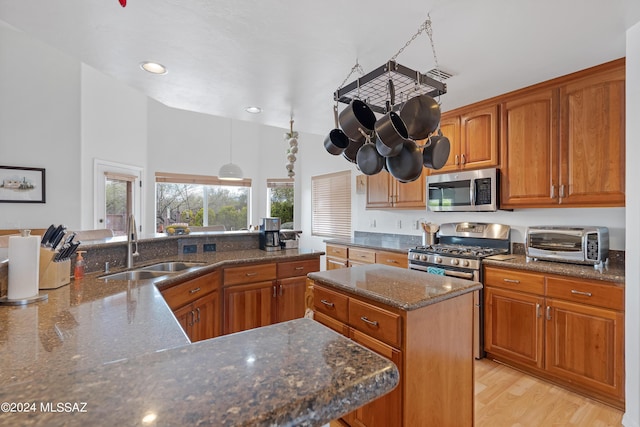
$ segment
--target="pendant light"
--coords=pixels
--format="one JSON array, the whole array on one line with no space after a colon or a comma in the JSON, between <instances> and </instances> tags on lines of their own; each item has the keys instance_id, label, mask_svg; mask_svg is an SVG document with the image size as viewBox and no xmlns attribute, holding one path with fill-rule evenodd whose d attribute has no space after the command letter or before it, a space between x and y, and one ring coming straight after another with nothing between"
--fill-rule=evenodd
<instances>
[{"instance_id":1,"label":"pendant light","mask_svg":"<svg viewBox=\"0 0 640 427\"><path fill-rule=\"evenodd\" d=\"M241 169L238 165L234 164L232 160L232 152L233 134L232 130L233 126L233 121L231 118L230 123L230 162L222 166L219 171L219 179L224 180L243 180L243 173Z\"/></svg>"}]
</instances>

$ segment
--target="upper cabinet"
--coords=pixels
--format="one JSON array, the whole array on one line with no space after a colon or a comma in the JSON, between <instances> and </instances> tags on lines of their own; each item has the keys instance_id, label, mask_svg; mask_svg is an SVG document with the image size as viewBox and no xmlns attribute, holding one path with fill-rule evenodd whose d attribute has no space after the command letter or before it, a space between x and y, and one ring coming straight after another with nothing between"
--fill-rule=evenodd
<instances>
[{"instance_id":1,"label":"upper cabinet","mask_svg":"<svg viewBox=\"0 0 640 427\"><path fill-rule=\"evenodd\" d=\"M507 95L501 98L501 208L577 206L624 206L625 144L625 63L623 58Z\"/></svg>"},{"instance_id":2,"label":"upper cabinet","mask_svg":"<svg viewBox=\"0 0 640 427\"><path fill-rule=\"evenodd\" d=\"M451 151L447 163L439 170L429 171L434 174L463 170L477 169L497 166L499 162L498 149L499 145L498 136L498 126L499 122L498 111L498 105L494 103L479 103L472 106L451 111L443 114L440 123L440 128L443 134L451 141Z\"/></svg>"},{"instance_id":3,"label":"upper cabinet","mask_svg":"<svg viewBox=\"0 0 640 427\"><path fill-rule=\"evenodd\" d=\"M391 208L414 209L424 209L426 206L426 190L425 186L427 169L423 168L422 174L417 180L407 183L402 183L398 181L390 174L384 170L375 175L367 176L367 185L366 190L367 196L366 209L373 209Z\"/></svg>"}]
</instances>

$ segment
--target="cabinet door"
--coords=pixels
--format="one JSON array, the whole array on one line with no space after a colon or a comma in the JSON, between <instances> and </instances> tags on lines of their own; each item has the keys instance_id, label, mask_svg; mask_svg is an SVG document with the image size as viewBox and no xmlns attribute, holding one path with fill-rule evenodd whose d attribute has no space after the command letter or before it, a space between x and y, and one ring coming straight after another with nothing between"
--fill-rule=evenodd
<instances>
[{"instance_id":1,"label":"cabinet door","mask_svg":"<svg viewBox=\"0 0 640 427\"><path fill-rule=\"evenodd\" d=\"M489 287L485 287L485 351L524 364L538 368L543 368L544 324L542 314L544 306L544 298L533 295Z\"/></svg>"},{"instance_id":2,"label":"cabinet door","mask_svg":"<svg viewBox=\"0 0 640 427\"><path fill-rule=\"evenodd\" d=\"M599 72L561 87L560 91L561 109L561 148L560 203L564 204L584 206L624 206L625 197L625 69L623 64L612 70Z\"/></svg>"},{"instance_id":3,"label":"cabinet door","mask_svg":"<svg viewBox=\"0 0 640 427\"><path fill-rule=\"evenodd\" d=\"M274 281L268 281L245 285L232 286L224 289L224 334L234 333L245 330L268 325L272 323L272 301L276 286Z\"/></svg>"},{"instance_id":4,"label":"cabinet door","mask_svg":"<svg viewBox=\"0 0 640 427\"><path fill-rule=\"evenodd\" d=\"M500 206L504 208L535 206L557 206L558 202L557 186L558 178L558 110L557 91L553 89L546 89L504 102L501 106L501 194Z\"/></svg>"},{"instance_id":5,"label":"cabinet door","mask_svg":"<svg viewBox=\"0 0 640 427\"><path fill-rule=\"evenodd\" d=\"M197 300L191 304L194 318L191 333L191 341L194 342L215 337L220 335L220 327L219 304L218 291L209 294Z\"/></svg>"},{"instance_id":6,"label":"cabinet door","mask_svg":"<svg viewBox=\"0 0 640 427\"><path fill-rule=\"evenodd\" d=\"M476 169L497 166L499 161L498 154L498 105L491 105L486 107L475 109L460 116L460 127L461 131L460 142L461 151L460 164L462 169Z\"/></svg>"},{"instance_id":7,"label":"cabinet door","mask_svg":"<svg viewBox=\"0 0 640 427\"><path fill-rule=\"evenodd\" d=\"M440 128L444 136L448 138L450 142L450 154L448 160L442 168L436 171L432 171L431 173L440 173L454 171L459 169L461 155L460 148L460 118L457 114L453 116L449 115L443 115L440 124Z\"/></svg>"},{"instance_id":8,"label":"cabinet door","mask_svg":"<svg viewBox=\"0 0 640 427\"><path fill-rule=\"evenodd\" d=\"M351 337L354 341L390 360L397 366L400 373L401 383L391 392L365 405L349 414L345 418L351 427L377 427L402 426L402 415L401 411L402 403L402 355L401 351L374 339L358 331L351 329L350 331Z\"/></svg>"},{"instance_id":9,"label":"cabinet door","mask_svg":"<svg viewBox=\"0 0 640 427\"><path fill-rule=\"evenodd\" d=\"M366 209L387 208L392 207L392 192L391 188L393 179L387 171L383 170L379 173L374 175L367 176L367 183L366 192L367 196L366 205Z\"/></svg>"},{"instance_id":10,"label":"cabinet door","mask_svg":"<svg viewBox=\"0 0 640 427\"><path fill-rule=\"evenodd\" d=\"M622 312L552 299L547 299L548 312L547 316L546 351L546 367L547 371L574 384L581 385L619 399L624 396L624 318Z\"/></svg>"},{"instance_id":11,"label":"cabinet door","mask_svg":"<svg viewBox=\"0 0 640 427\"><path fill-rule=\"evenodd\" d=\"M305 302L306 276L301 276L292 278L280 279L278 282L277 309L277 322L282 322L303 317L305 312Z\"/></svg>"},{"instance_id":12,"label":"cabinet door","mask_svg":"<svg viewBox=\"0 0 640 427\"><path fill-rule=\"evenodd\" d=\"M419 208L424 209L426 206L426 185L427 169L423 167L421 176L414 181L406 183L400 182L394 179L393 188L394 188L393 203L393 208Z\"/></svg>"},{"instance_id":13,"label":"cabinet door","mask_svg":"<svg viewBox=\"0 0 640 427\"><path fill-rule=\"evenodd\" d=\"M189 304L178 309L173 312L178 322L191 342L193 342L192 329L195 319L195 315L192 309L192 305Z\"/></svg>"},{"instance_id":14,"label":"cabinet door","mask_svg":"<svg viewBox=\"0 0 640 427\"><path fill-rule=\"evenodd\" d=\"M347 268L348 266L348 262L346 259L329 257L327 255L326 260L326 270L331 270L336 269Z\"/></svg>"}]
</instances>

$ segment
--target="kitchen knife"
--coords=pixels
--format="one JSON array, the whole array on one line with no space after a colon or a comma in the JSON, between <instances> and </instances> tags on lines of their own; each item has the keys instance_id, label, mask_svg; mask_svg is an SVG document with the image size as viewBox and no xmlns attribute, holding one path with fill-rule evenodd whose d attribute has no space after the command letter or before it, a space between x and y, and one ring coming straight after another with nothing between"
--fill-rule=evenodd
<instances>
[{"instance_id":1,"label":"kitchen knife","mask_svg":"<svg viewBox=\"0 0 640 427\"><path fill-rule=\"evenodd\" d=\"M68 258L70 250L71 250L71 244L66 243L62 245L62 246L54 258L54 262L57 261L62 261Z\"/></svg>"},{"instance_id":2,"label":"kitchen knife","mask_svg":"<svg viewBox=\"0 0 640 427\"><path fill-rule=\"evenodd\" d=\"M70 233L69 237L66 238L64 242L64 244L70 244L76 235L76 234L77 233L74 232Z\"/></svg>"},{"instance_id":3,"label":"kitchen knife","mask_svg":"<svg viewBox=\"0 0 640 427\"><path fill-rule=\"evenodd\" d=\"M55 230L56 228L54 224L51 224L48 228L43 235L41 239L41 244L42 246L46 246L52 234Z\"/></svg>"},{"instance_id":4,"label":"kitchen knife","mask_svg":"<svg viewBox=\"0 0 640 427\"><path fill-rule=\"evenodd\" d=\"M51 247L53 242L58 236L59 234L63 235L65 226L61 224L52 232L47 241L47 247Z\"/></svg>"},{"instance_id":5,"label":"kitchen knife","mask_svg":"<svg viewBox=\"0 0 640 427\"><path fill-rule=\"evenodd\" d=\"M66 255L67 258L71 258L75 253L78 247L81 243L80 241L76 241L70 244L70 249Z\"/></svg>"},{"instance_id":6,"label":"kitchen knife","mask_svg":"<svg viewBox=\"0 0 640 427\"><path fill-rule=\"evenodd\" d=\"M65 229L62 229L59 233L58 232L53 240L52 239L51 246L51 250L54 251L58 245L62 240L65 234Z\"/></svg>"}]
</instances>

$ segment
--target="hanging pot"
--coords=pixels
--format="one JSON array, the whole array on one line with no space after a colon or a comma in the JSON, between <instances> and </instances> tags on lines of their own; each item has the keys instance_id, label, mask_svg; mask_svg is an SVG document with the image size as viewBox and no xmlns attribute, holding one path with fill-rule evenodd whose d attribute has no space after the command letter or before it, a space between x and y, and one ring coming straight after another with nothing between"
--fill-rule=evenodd
<instances>
[{"instance_id":1,"label":"hanging pot","mask_svg":"<svg viewBox=\"0 0 640 427\"><path fill-rule=\"evenodd\" d=\"M441 110L436 100L428 95L419 95L408 100L403 106L400 112L400 116L407 128L409 137L415 140L419 140L427 138L437 129L441 116Z\"/></svg>"},{"instance_id":2,"label":"hanging pot","mask_svg":"<svg viewBox=\"0 0 640 427\"><path fill-rule=\"evenodd\" d=\"M349 139L343 131L339 129L338 122L338 108L336 104L334 107L334 114L335 128L325 137L324 144L325 149L332 155L338 155L343 153L343 152L348 146L350 142Z\"/></svg>"},{"instance_id":3,"label":"hanging pot","mask_svg":"<svg viewBox=\"0 0 640 427\"><path fill-rule=\"evenodd\" d=\"M407 141L403 143L402 149L398 155L394 157L386 157L386 163L387 169L391 175L399 181L404 182L410 182L419 178L422 172L423 165L422 162L422 154L420 149L414 141L407 140Z\"/></svg>"},{"instance_id":4,"label":"hanging pot","mask_svg":"<svg viewBox=\"0 0 640 427\"><path fill-rule=\"evenodd\" d=\"M382 170L385 160L378 152L374 144L367 141L357 152L356 161L358 167L363 174L368 175L374 175L378 173Z\"/></svg>"},{"instance_id":5,"label":"hanging pot","mask_svg":"<svg viewBox=\"0 0 640 427\"><path fill-rule=\"evenodd\" d=\"M386 114L375 123L375 130L378 139L382 145L384 145L390 149L393 149L407 140L408 132L404 122L400 116L392 110L393 106L395 103L395 91L393 81L389 78L388 85L389 99L386 104Z\"/></svg>"},{"instance_id":6,"label":"hanging pot","mask_svg":"<svg viewBox=\"0 0 640 427\"><path fill-rule=\"evenodd\" d=\"M359 150L364 144L364 136L362 141L358 141L350 140L349 144L342 154L344 158L348 160L349 162L356 163L356 157Z\"/></svg>"},{"instance_id":7,"label":"hanging pot","mask_svg":"<svg viewBox=\"0 0 640 427\"><path fill-rule=\"evenodd\" d=\"M448 138L440 135L429 137L429 141L423 150L422 158L424 167L430 168L436 170L441 169L446 163L449 157L450 151L450 142Z\"/></svg>"},{"instance_id":8,"label":"hanging pot","mask_svg":"<svg viewBox=\"0 0 640 427\"><path fill-rule=\"evenodd\" d=\"M399 144L392 148L390 148L386 145L377 137L375 145L378 152L381 156L386 157L393 157L399 154L402 149L402 144Z\"/></svg>"},{"instance_id":9,"label":"hanging pot","mask_svg":"<svg viewBox=\"0 0 640 427\"><path fill-rule=\"evenodd\" d=\"M340 112L339 119L340 126L349 139L360 142L364 142L365 138L362 134L361 130L366 133L374 130L376 119L375 115L368 105L364 102L355 98L345 109Z\"/></svg>"}]
</instances>

